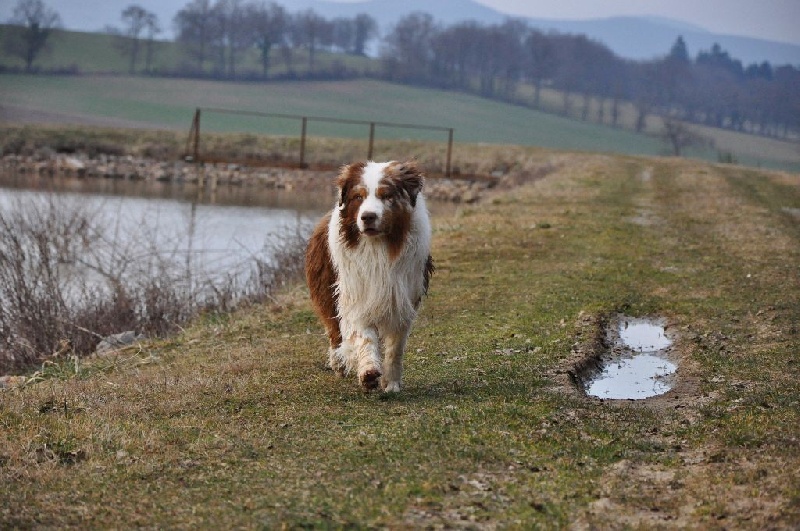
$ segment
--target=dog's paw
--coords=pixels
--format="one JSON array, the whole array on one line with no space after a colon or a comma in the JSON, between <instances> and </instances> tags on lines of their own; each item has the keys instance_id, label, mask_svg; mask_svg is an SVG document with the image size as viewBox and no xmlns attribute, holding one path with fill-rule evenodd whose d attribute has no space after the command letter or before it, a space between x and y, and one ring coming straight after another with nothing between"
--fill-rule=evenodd
<instances>
[{"instance_id":1,"label":"dog's paw","mask_svg":"<svg viewBox=\"0 0 800 531\"><path fill-rule=\"evenodd\" d=\"M326 368L334 372L337 376L341 377L345 377L347 372L346 368L343 364L339 363L335 363L329 362L326 366Z\"/></svg>"},{"instance_id":2,"label":"dog's paw","mask_svg":"<svg viewBox=\"0 0 800 531\"><path fill-rule=\"evenodd\" d=\"M328 360L327 367L340 377L344 377L348 372L347 367L338 349L334 349L330 348L328 352Z\"/></svg>"},{"instance_id":3,"label":"dog's paw","mask_svg":"<svg viewBox=\"0 0 800 531\"><path fill-rule=\"evenodd\" d=\"M384 388L384 392L389 393L396 393L400 392L401 388L400 382L398 381L394 381L392 382L388 382Z\"/></svg>"},{"instance_id":4,"label":"dog's paw","mask_svg":"<svg viewBox=\"0 0 800 531\"><path fill-rule=\"evenodd\" d=\"M365 391L369 391L374 390L378 388L380 384L381 373L376 369L370 369L359 375L360 384Z\"/></svg>"}]
</instances>

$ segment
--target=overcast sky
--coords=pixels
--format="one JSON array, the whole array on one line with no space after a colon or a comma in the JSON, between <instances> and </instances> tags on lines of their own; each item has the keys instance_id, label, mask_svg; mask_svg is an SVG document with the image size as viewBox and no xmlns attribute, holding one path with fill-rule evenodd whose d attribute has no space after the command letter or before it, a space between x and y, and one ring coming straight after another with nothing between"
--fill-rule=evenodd
<instances>
[{"instance_id":1,"label":"overcast sky","mask_svg":"<svg viewBox=\"0 0 800 531\"><path fill-rule=\"evenodd\" d=\"M800 43L800 0L557 0L475 0L480 3L510 14L539 18L582 19L627 15L644 15L665 17L698 25L715 33L739 35L796 43Z\"/></svg>"}]
</instances>

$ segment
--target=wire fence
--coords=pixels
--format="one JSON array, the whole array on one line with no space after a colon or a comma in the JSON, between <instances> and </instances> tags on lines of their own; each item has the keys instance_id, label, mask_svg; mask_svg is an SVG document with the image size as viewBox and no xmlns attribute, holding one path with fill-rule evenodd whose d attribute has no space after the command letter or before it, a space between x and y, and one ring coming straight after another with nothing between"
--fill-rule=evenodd
<instances>
[{"instance_id":1,"label":"wire fence","mask_svg":"<svg viewBox=\"0 0 800 531\"><path fill-rule=\"evenodd\" d=\"M407 129L411 130L440 132L447 135L447 151L443 173L445 177L451 177L452 171L452 157L454 128L415 124L356 120L314 116L309 116L279 113L271 113L215 108L197 108L190 129L184 154L186 159L199 163L210 162L240 162L232 159L226 159L218 154L212 155L204 154L201 149L201 118L204 113L210 113L251 117L269 119L279 119L296 121L299 129L299 152L296 159L291 159L278 164L274 161L263 160L255 161L244 161L250 164L292 166L299 168L309 168L308 154L306 148L307 144L309 124L313 122L333 124L341 124L367 127L368 141L367 159L371 161L375 145L376 131L380 128Z\"/></svg>"}]
</instances>

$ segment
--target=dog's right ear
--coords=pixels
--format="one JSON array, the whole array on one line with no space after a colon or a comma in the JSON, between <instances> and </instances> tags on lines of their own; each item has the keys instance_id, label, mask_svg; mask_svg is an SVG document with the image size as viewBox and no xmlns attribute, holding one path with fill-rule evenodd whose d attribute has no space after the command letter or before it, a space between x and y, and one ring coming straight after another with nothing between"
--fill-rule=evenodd
<instances>
[{"instance_id":1,"label":"dog's right ear","mask_svg":"<svg viewBox=\"0 0 800 531\"><path fill-rule=\"evenodd\" d=\"M343 166L340 171L339 175L337 177L336 184L339 190L338 209L344 209L348 195L355 184L360 181L366 163L362 162L358 162L352 164Z\"/></svg>"}]
</instances>

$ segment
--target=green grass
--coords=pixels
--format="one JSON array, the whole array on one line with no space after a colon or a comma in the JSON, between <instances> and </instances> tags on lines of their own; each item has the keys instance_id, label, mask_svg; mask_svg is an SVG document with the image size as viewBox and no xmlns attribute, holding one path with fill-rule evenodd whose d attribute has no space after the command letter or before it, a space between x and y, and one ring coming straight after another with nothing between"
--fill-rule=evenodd
<instances>
[{"instance_id":1,"label":"green grass","mask_svg":"<svg viewBox=\"0 0 800 531\"><path fill-rule=\"evenodd\" d=\"M479 98L464 94L409 87L368 80L333 82L240 83L137 77L60 77L5 75L0 78L0 91L5 105L60 114L59 121L81 121L86 118L105 120L110 124L155 128L188 129L196 106L278 113L454 127L456 142L530 145L562 149L653 155L663 152L664 146L654 138ZM283 119L260 119L205 113L202 120L203 130L221 132L248 132L260 134L299 136L299 121ZM308 132L313 136L367 138L367 126L338 125L311 121ZM377 139L423 139L445 141L447 133L378 127ZM790 161L783 152L759 161L762 165L800 169L800 154ZM697 154L715 160L716 152Z\"/></svg>"},{"instance_id":2,"label":"green grass","mask_svg":"<svg viewBox=\"0 0 800 531\"><path fill-rule=\"evenodd\" d=\"M664 144L655 138L501 103L463 94L389 84L377 81L242 83L135 77L60 77L5 75L0 77L0 88L5 106L60 114L59 122L95 120L114 125L188 130L195 108L200 107L417 124L454 128L456 143L519 144L561 149L651 155L664 153ZM800 153L793 152L790 144L742 135L727 136L729 147L744 163L794 170L800 168ZM204 112L202 122L203 130L218 132L248 132L257 134L299 136L300 124L297 120L252 118ZM367 126L332 124L310 121L308 135L320 137L368 138ZM378 126L376 134L377 139L406 139L446 141L446 133L418 131ZM698 157L716 160L716 151L695 153ZM753 151L759 151L763 156L755 158Z\"/></svg>"},{"instance_id":3,"label":"green grass","mask_svg":"<svg viewBox=\"0 0 800 531\"><path fill-rule=\"evenodd\" d=\"M128 352L115 363L105 360L52 372L44 382L0 395L0 520L7 527L383 527L396 528L480 526L523 528L656 528L791 528L800 518L800 490L797 479L800 408L796 354L800 349L796 318L800 313L800 235L783 209L800 207L797 176L680 161L537 152L529 155L559 161L558 169L543 180L495 195L491 200L434 217L434 253L438 269L409 342L404 391L396 397L362 393L353 378L339 379L324 369L325 342L303 286L291 287L271 304L226 316L208 316L175 338ZM663 315L676 335L681 378L674 394L645 404L590 400L573 388L566 373L593 333L597 317L619 311L634 315Z\"/></svg>"}]
</instances>

